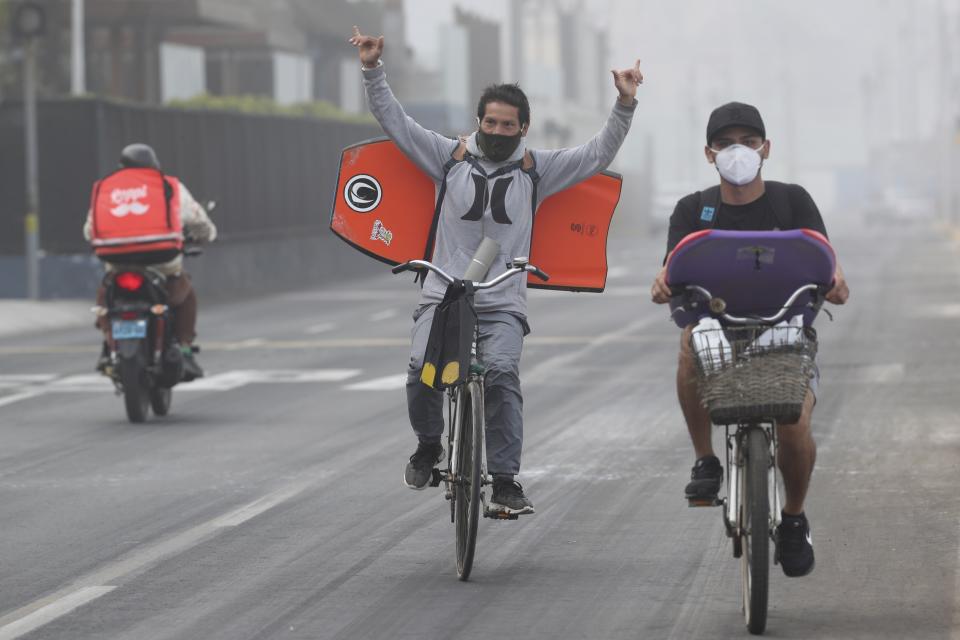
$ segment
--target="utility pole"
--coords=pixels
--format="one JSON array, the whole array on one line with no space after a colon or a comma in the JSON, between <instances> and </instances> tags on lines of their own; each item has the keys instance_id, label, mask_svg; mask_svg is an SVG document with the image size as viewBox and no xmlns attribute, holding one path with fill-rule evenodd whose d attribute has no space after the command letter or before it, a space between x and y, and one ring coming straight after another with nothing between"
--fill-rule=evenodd
<instances>
[{"instance_id":1,"label":"utility pole","mask_svg":"<svg viewBox=\"0 0 960 640\"><path fill-rule=\"evenodd\" d=\"M37 40L45 31L45 13L40 5L32 1L25 1L20 4L15 11L13 23L14 35L23 42L24 55L23 62L24 124L25 134L26 182L27 210L24 218L26 278L27 292L28 297L35 300L40 298L39 273L40 239L39 234L38 144L37 127L36 84L36 52Z\"/></svg>"},{"instance_id":2,"label":"utility pole","mask_svg":"<svg viewBox=\"0 0 960 640\"><path fill-rule=\"evenodd\" d=\"M80 95L86 93L85 76L85 41L84 0L72 0L71 39L71 94Z\"/></svg>"}]
</instances>

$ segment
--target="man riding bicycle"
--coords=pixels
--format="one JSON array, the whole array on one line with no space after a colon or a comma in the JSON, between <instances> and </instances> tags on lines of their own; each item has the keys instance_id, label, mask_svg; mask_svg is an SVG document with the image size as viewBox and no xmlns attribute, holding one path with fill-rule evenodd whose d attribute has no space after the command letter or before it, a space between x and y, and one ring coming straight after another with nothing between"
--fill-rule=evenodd
<instances>
[{"instance_id":1,"label":"man riding bicycle","mask_svg":"<svg viewBox=\"0 0 960 640\"><path fill-rule=\"evenodd\" d=\"M824 223L812 198L802 186L763 180L760 172L763 161L769 157L770 145L760 113L751 105L733 102L718 107L711 114L707 125L705 154L708 162L715 165L720 177L720 185L688 195L678 202L670 219L667 254L688 234L707 228L750 231L809 228L826 235ZM777 462L783 475L786 498L778 531L780 543L780 563L785 574L792 577L808 575L815 565L809 525L804 512L804 503L816 457L816 446L811 434L810 424L818 380L816 376L811 382L799 421L792 425L778 425L779 450ZM696 365L690 345L691 325L683 332L676 380L678 397L697 458L685 491L687 499L702 501L716 499L723 479L723 468L712 447L710 418L699 397ZM835 304L845 304L849 294L843 272L838 263L833 287L826 295L826 300ZM664 266L656 276L651 289L652 300L657 304L669 303L671 295Z\"/></svg>"},{"instance_id":2,"label":"man riding bicycle","mask_svg":"<svg viewBox=\"0 0 960 640\"><path fill-rule=\"evenodd\" d=\"M580 147L551 151L526 149L524 139L530 124L529 104L523 91L515 84L490 85L480 98L477 111L478 130L462 140L450 139L420 126L406 115L387 84L381 56L385 39L363 36L355 26L350 42L358 48L369 108L388 136L437 186L438 219L432 261L448 273L461 276L484 235L498 242L502 250L491 270L491 278L503 272L509 259L529 254L533 216L544 199L602 171L612 162L628 131L637 102L634 96L642 79L638 63L631 69L612 72L619 96L604 128L592 139ZM488 468L494 479L490 509L511 514L531 514L535 509L513 477L519 473L523 434L519 364L524 336L530 331L526 319L526 278L516 278L499 287L475 293L475 303L479 324L479 345L486 368L485 407ZM443 430L442 393L420 382L420 373L434 311L447 286L433 273L426 276L414 320L407 386L409 419L418 438L418 447L406 468L403 482L412 489L423 489L443 455L441 437Z\"/></svg>"}]
</instances>

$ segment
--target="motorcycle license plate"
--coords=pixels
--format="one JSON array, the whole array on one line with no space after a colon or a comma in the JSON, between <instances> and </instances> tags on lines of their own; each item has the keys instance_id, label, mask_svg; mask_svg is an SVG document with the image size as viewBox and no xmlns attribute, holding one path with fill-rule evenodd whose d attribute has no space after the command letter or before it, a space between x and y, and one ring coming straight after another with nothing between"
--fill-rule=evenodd
<instances>
[{"instance_id":1,"label":"motorcycle license plate","mask_svg":"<svg viewBox=\"0 0 960 640\"><path fill-rule=\"evenodd\" d=\"M115 340L132 339L137 339L146 337L147 327L147 322L145 318L140 320L114 320L112 323L112 335Z\"/></svg>"}]
</instances>

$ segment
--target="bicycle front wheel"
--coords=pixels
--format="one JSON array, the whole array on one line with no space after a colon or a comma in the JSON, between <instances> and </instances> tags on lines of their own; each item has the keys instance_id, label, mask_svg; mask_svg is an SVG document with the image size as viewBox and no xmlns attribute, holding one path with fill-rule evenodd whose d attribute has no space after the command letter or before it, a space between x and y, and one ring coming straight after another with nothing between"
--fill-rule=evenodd
<instances>
[{"instance_id":1,"label":"bicycle front wheel","mask_svg":"<svg viewBox=\"0 0 960 640\"><path fill-rule=\"evenodd\" d=\"M768 474L770 470L771 459L768 441L764 430L759 427L749 427L741 444L743 459L743 471L741 475L741 507L743 516L741 520L741 532L742 550L741 563L743 610L748 630L751 634L761 634L765 629L767 617L769 568L769 522L770 510L768 498Z\"/></svg>"},{"instance_id":2,"label":"bicycle front wheel","mask_svg":"<svg viewBox=\"0 0 960 640\"><path fill-rule=\"evenodd\" d=\"M484 407L482 386L476 381L470 381L464 387L459 400L463 402L462 413L462 421L457 455L458 471L455 480L455 517L457 570L459 579L465 581L469 578L474 557L481 502L482 466L484 427Z\"/></svg>"}]
</instances>

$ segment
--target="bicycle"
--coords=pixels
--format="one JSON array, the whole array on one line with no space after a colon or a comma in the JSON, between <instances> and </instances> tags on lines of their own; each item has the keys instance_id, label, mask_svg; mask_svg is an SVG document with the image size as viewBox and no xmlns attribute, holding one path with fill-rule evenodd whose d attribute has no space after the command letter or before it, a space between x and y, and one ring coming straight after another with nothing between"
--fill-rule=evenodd
<instances>
[{"instance_id":1,"label":"bicycle","mask_svg":"<svg viewBox=\"0 0 960 640\"><path fill-rule=\"evenodd\" d=\"M489 510L482 486L492 484L492 478L487 474L485 465L484 366L478 355L478 326L474 320L469 369L462 382L446 388L448 436L448 469L433 468L430 486L438 487L443 482L445 490L445 499L450 502L451 521L455 526L455 552L458 578L462 581L468 580L474 559L481 503L484 517L496 519L517 519L518 515ZM462 287L463 295L472 310L474 291L493 287L518 274L529 272L545 282L549 279L548 275L528 262L527 258L519 257L507 264L508 270L486 283L454 278L435 265L425 260L412 260L392 268L394 274L424 268L433 272L451 287Z\"/></svg>"},{"instance_id":2,"label":"bicycle","mask_svg":"<svg viewBox=\"0 0 960 640\"><path fill-rule=\"evenodd\" d=\"M816 285L807 285L797 291L779 313L767 318L742 318L720 312L713 315L727 323L725 328L704 330L690 336L699 376L701 396L714 424L725 427L726 457L726 497L710 503L690 499L691 506L722 506L726 532L733 542L733 556L741 560L742 607L748 630L755 635L765 631L768 603L769 541L779 544L775 533L781 521L781 479L776 465L777 449L777 424L793 424L799 420L809 381L813 375L817 341L801 326L775 327L799 295L812 290L820 299L810 305L822 305L822 293ZM714 307L720 306L706 289L693 287L695 291L710 300Z\"/></svg>"},{"instance_id":3,"label":"bicycle","mask_svg":"<svg viewBox=\"0 0 960 640\"><path fill-rule=\"evenodd\" d=\"M775 543L774 562L779 562L779 542L776 532L781 520L782 482L777 465L777 424L795 424L800 418L811 378L815 375L816 334L810 325L823 305L836 262L825 238L799 232L713 232L713 246L705 233L689 239L684 265L674 272L689 284L670 287L674 295L671 314L680 326L699 321L689 340L698 373L700 396L713 424L725 428L726 496L712 501L689 499L689 506L721 506L726 535L732 540L733 556L740 560L742 609L749 633L760 634L766 629L770 559L769 542ZM723 298L696 283L698 278L723 291ZM755 312L765 306L776 312L766 317ZM690 249L699 246L704 252L692 260ZM737 315L729 311L729 301L737 298ZM790 273L790 268L801 263L803 273ZM782 305L778 301L795 286Z\"/></svg>"}]
</instances>

